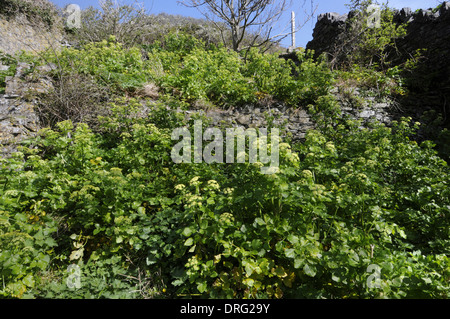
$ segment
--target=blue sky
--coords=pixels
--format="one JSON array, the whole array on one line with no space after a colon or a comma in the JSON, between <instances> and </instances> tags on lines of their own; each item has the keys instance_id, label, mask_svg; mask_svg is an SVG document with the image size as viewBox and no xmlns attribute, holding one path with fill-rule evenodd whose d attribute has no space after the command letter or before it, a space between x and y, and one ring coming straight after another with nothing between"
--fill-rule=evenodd
<instances>
[{"instance_id":1,"label":"blue sky","mask_svg":"<svg viewBox=\"0 0 450 319\"><path fill-rule=\"evenodd\" d=\"M312 37L313 28L319 14L329 12L336 12L342 14L347 13L349 9L344 5L350 2L349 0L313 0L314 4L317 8L314 18L307 22L301 30L296 34L296 42L297 46L305 47L307 43ZM138 0L138 2L143 4L146 9L151 13L157 14L163 12L170 14L176 14L200 18L202 17L196 8L188 8L179 4L177 0ZM293 4L280 21L282 28L290 22L290 12L295 10L297 19L300 23L304 21L305 17L304 11L311 11L311 0L292 0ZM440 2L436 0L389 0L389 6L395 8L411 7L414 10L421 8L425 9L437 6ZM70 4L78 4L82 9L91 6L98 7L98 0L49 0L60 7ZM290 39L286 38L282 43L287 48L290 44ZM132 3L135 1L129 0L121 0L122 3ZM302 6L305 1L305 5Z\"/></svg>"}]
</instances>

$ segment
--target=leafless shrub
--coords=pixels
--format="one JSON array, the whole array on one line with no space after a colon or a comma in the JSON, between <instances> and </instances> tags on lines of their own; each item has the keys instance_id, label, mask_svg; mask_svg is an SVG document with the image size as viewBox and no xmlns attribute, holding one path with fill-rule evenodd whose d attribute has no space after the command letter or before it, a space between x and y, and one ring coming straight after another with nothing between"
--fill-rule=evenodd
<instances>
[{"instance_id":1,"label":"leafless shrub","mask_svg":"<svg viewBox=\"0 0 450 319\"><path fill-rule=\"evenodd\" d=\"M107 102L109 98L108 88L100 86L90 77L76 73L73 73L60 76L55 80L53 89L49 91L39 104L37 111L43 126L48 126L52 127L58 122L66 120L70 120L74 123L87 123L95 130L98 124L97 117L107 113Z\"/></svg>"},{"instance_id":2,"label":"leafless shrub","mask_svg":"<svg viewBox=\"0 0 450 319\"><path fill-rule=\"evenodd\" d=\"M119 274L124 277L127 282L134 283L136 289L129 293L138 293L144 299L151 299L160 298L165 292L165 284L162 280L161 269L155 274L151 275L147 272L139 268L138 267L136 276L127 275Z\"/></svg>"},{"instance_id":3,"label":"leafless shrub","mask_svg":"<svg viewBox=\"0 0 450 319\"><path fill-rule=\"evenodd\" d=\"M144 8L139 3L135 2L132 4L123 4L116 0L100 0L100 9L89 7L81 12L81 27L72 31L71 41L81 44L88 42L98 42L107 39L111 36L115 36L116 40L127 46L132 46L138 43L142 43L149 34L151 27L151 19Z\"/></svg>"},{"instance_id":4,"label":"leafless shrub","mask_svg":"<svg viewBox=\"0 0 450 319\"><path fill-rule=\"evenodd\" d=\"M227 45L231 40L231 48L238 52L247 50L253 47L262 48L264 52L291 34L291 31L287 25L279 34L274 35L274 27L279 21L281 17L291 4L291 0L250 0L244 1L222 0L181 0L179 2L189 7L197 8L207 20L214 24L219 31L224 44ZM312 17L311 13L302 24L298 24L300 28Z\"/></svg>"}]
</instances>

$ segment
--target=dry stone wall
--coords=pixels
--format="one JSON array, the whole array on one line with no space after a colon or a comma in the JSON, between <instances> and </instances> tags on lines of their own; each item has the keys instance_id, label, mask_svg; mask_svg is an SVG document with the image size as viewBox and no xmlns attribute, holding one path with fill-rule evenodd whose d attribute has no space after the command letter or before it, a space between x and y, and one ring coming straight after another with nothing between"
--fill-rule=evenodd
<instances>
[{"instance_id":1,"label":"dry stone wall","mask_svg":"<svg viewBox=\"0 0 450 319\"><path fill-rule=\"evenodd\" d=\"M36 75L42 74L35 79L31 80L26 74L32 66L22 62L18 64L15 75L7 78L6 83L5 94L0 94L0 155L8 155L17 150L17 146L19 142L35 135L40 130L39 119L36 112L36 108L38 104L37 95L48 92L52 87L52 81L45 75L53 66L49 65L36 68L34 71Z\"/></svg>"},{"instance_id":2,"label":"dry stone wall","mask_svg":"<svg viewBox=\"0 0 450 319\"><path fill-rule=\"evenodd\" d=\"M394 22L401 23L407 23L407 33L405 37L396 41L396 45L402 54L402 58L410 58L410 54L417 49L423 48L435 51L438 49L441 51L441 57L445 55L447 58L450 54L450 2L443 2L441 6L438 10L427 10L421 9L414 12L409 8L404 8L395 12L394 18ZM345 31L347 20L354 15L354 11L343 15L333 12L319 14L313 33L313 39L308 43L306 48L315 51L317 56L323 53L331 53L333 48L340 40L339 35Z\"/></svg>"},{"instance_id":3,"label":"dry stone wall","mask_svg":"<svg viewBox=\"0 0 450 319\"><path fill-rule=\"evenodd\" d=\"M30 82L24 74L31 68L31 65L24 63L19 63L17 67L15 75L6 78L6 83L5 94L0 94L0 155L8 155L17 149L17 143L35 134L39 129L39 120L35 110L38 101L32 97L37 94L44 93L52 86L51 82L48 78L42 77ZM29 52L34 54L40 52L45 49L51 47L58 49L63 38L62 32L55 27L51 30L37 22L32 24L24 15L17 15L12 17L6 17L0 16L0 52L14 56L21 51ZM3 65L0 61L0 71L7 71L11 66ZM37 74L41 70L36 70Z\"/></svg>"},{"instance_id":4,"label":"dry stone wall","mask_svg":"<svg viewBox=\"0 0 450 319\"><path fill-rule=\"evenodd\" d=\"M394 23L407 23L407 32L405 37L396 40L397 53L393 54L391 59L394 65L400 65L413 56L418 49L422 49L422 58L417 68L407 75L410 94L399 102L406 115L411 116L419 121L426 111L432 110L442 114L445 120L443 127L450 125L450 2L443 2L439 8L434 10L429 9L413 11L409 8L398 9L394 16ZM313 33L313 39L307 45L307 49L314 50L317 56L323 53L333 54L333 48L340 46L341 33L346 30L346 22L354 13L350 12L344 15L336 13L327 13L319 15Z\"/></svg>"}]
</instances>

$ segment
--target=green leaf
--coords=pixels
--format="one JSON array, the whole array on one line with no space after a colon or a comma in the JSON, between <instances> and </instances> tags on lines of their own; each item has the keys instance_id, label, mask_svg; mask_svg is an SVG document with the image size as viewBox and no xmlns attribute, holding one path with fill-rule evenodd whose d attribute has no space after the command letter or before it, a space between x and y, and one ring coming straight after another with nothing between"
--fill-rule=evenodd
<instances>
[{"instance_id":1,"label":"green leaf","mask_svg":"<svg viewBox=\"0 0 450 319\"><path fill-rule=\"evenodd\" d=\"M79 259L83 256L84 252L84 248L80 248L80 249L73 251L72 252L70 256L69 255L69 260L75 260Z\"/></svg>"},{"instance_id":2,"label":"green leaf","mask_svg":"<svg viewBox=\"0 0 450 319\"><path fill-rule=\"evenodd\" d=\"M392 282L392 286L395 287L400 287L402 284L402 279L401 277L397 277L393 279Z\"/></svg>"},{"instance_id":3,"label":"green leaf","mask_svg":"<svg viewBox=\"0 0 450 319\"><path fill-rule=\"evenodd\" d=\"M312 277L314 277L316 274L316 268L312 265L305 264L305 266L303 268L304 273L309 276Z\"/></svg>"},{"instance_id":4,"label":"green leaf","mask_svg":"<svg viewBox=\"0 0 450 319\"><path fill-rule=\"evenodd\" d=\"M27 287L32 288L33 288L35 284L34 277L30 274L27 275L27 276L22 279L22 281Z\"/></svg>"},{"instance_id":5,"label":"green leaf","mask_svg":"<svg viewBox=\"0 0 450 319\"><path fill-rule=\"evenodd\" d=\"M264 220L262 218L258 217L255 220L254 224L252 225L255 227L259 226L257 225L261 226L266 224Z\"/></svg>"},{"instance_id":6,"label":"green leaf","mask_svg":"<svg viewBox=\"0 0 450 319\"><path fill-rule=\"evenodd\" d=\"M339 277L334 274L333 274L331 278L332 278L332 280L336 282L340 282L341 281Z\"/></svg>"},{"instance_id":7,"label":"green leaf","mask_svg":"<svg viewBox=\"0 0 450 319\"><path fill-rule=\"evenodd\" d=\"M198 291L201 293L205 292L207 289L207 284L206 282L202 282L198 284L197 287Z\"/></svg>"},{"instance_id":8,"label":"green leaf","mask_svg":"<svg viewBox=\"0 0 450 319\"><path fill-rule=\"evenodd\" d=\"M186 246L192 246L194 242L194 241L192 237L191 237L187 239L184 244Z\"/></svg>"},{"instance_id":9,"label":"green leaf","mask_svg":"<svg viewBox=\"0 0 450 319\"><path fill-rule=\"evenodd\" d=\"M275 270L274 269L274 274L279 277L282 278L286 277L287 275L286 271L285 270L282 266L277 266Z\"/></svg>"},{"instance_id":10,"label":"green leaf","mask_svg":"<svg viewBox=\"0 0 450 319\"><path fill-rule=\"evenodd\" d=\"M173 281L172 284L172 285L176 286L180 286L184 284L184 280L180 279L177 279Z\"/></svg>"},{"instance_id":11,"label":"green leaf","mask_svg":"<svg viewBox=\"0 0 450 319\"><path fill-rule=\"evenodd\" d=\"M47 237L44 241L44 242L47 246L52 247L57 246L57 245L56 241L52 238L51 237Z\"/></svg>"},{"instance_id":12,"label":"green leaf","mask_svg":"<svg viewBox=\"0 0 450 319\"><path fill-rule=\"evenodd\" d=\"M290 233L287 237L287 239L291 244L296 245L298 244L299 240L298 236L291 234Z\"/></svg>"},{"instance_id":13,"label":"green leaf","mask_svg":"<svg viewBox=\"0 0 450 319\"><path fill-rule=\"evenodd\" d=\"M299 258L295 258L294 261L294 268L296 269L300 268L303 264L304 260Z\"/></svg>"},{"instance_id":14,"label":"green leaf","mask_svg":"<svg viewBox=\"0 0 450 319\"><path fill-rule=\"evenodd\" d=\"M245 269L247 276L251 276L254 270L254 265L249 262L245 261L243 261L243 265Z\"/></svg>"},{"instance_id":15,"label":"green leaf","mask_svg":"<svg viewBox=\"0 0 450 319\"><path fill-rule=\"evenodd\" d=\"M247 279L243 279L245 280L243 281L245 285L247 285L249 287L253 287L255 282L252 278L245 278Z\"/></svg>"},{"instance_id":16,"label":"green leaf","mask_svg":"<svg viewBox=\"0 0 450 319\"><path fill-rule=\"evenodd\" d=\"M184 228L184 229L182 233L184 236L188 237L193 233L193 229L191 227L188 227Z\"/></svg>"},{"instance_id":17,"label":"green leaf","mask_svg":"<svg viewBox=\"0 0 450 319\"><path fill-rule=\"evenodd\" d=\"M295 249L289 248L290 249L286 249L285 252L285 256L289 258L295 258L296 254L295 253Z\"/></svg>"},{"instance_id":18,"label":"green leaf","mask_svg":"<svg viewBox=\"0 0 450 319\"><path fill-rule=\"evenodd\" d=\"M154 256L148 256L146 259L146 264L149 265L156 264L157 262L157 258Z\"/></svg>"}]
</instances>

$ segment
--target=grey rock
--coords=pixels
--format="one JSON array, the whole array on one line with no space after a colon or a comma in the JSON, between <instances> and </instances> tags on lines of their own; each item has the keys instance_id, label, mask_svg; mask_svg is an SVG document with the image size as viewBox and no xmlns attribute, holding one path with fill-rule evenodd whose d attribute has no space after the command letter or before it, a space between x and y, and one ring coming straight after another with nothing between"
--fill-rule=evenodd
<instances>
[{"instance_id":1,"label":"grey rock","mask_svg":"<svg viewBox=\"0 0 450 319\"><path fill-rule=\"evenodd\" d=\"M347 15L340 15L339 13L333 12L327 12L329 13L320 14L318 17L318 22L324 20L330 23L341 22L345 22L347 19Z\"/></svg>"},{"instance_id":2,"label":"grey rock","mask_svg":"<svg viewBox=\"0 0 450 319\"><path fill-rule=\"evenodd\" d=\"M7 66L0 63L0 71L8 71L10 67L11 66Z\"/></svg>"},{"instance_id":3,"label":"grey rock","mask_svg":"<svg viewBox=\"0 0 450 319\"><path fill-rule=\"evenodd\" d=\"M30 63L20 62L17 64L15 77L19 78L20 77L24 74L24 72L30 69L31 67Z\"/></svg>"},{"instance_id":4,"label":"grey rock","mask_svg":"<svg viewBox=\"0 0 450 319\"><path fill-rule=\"evenodd\" d=\"M236 118L237 123L241 124L242 125L248 125L250 124L251 116L252 115L241 115L237 117Z\"/></svg>"}]
</instances>

